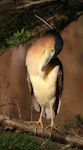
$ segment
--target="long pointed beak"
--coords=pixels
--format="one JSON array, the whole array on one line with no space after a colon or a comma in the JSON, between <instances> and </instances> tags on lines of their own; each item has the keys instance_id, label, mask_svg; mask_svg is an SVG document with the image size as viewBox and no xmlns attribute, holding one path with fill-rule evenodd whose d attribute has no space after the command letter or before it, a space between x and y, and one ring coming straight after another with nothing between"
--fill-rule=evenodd
<instances>
[{"instance_id":1,"label":"long pointed beak","mask_svg":"<svg viewBox=\"0 0 83 150\"><path fill-rule=\"evenodd\" d=\"M54 54L51 52L50 53L49 51L48 56L42 68L42 72L44 70L52 58Z\"/></svg>"}]
</instances>

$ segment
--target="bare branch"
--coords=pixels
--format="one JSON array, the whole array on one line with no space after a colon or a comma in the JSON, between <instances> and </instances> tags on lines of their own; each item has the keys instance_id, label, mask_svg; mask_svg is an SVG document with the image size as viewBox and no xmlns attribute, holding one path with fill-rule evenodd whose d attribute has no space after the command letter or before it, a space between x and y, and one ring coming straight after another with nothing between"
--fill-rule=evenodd
<instances>
[{"instance_id":1,"label":"bare branch","mask_svg":"<svg viewBox=\"0 0 83 150\"><path fill-rule=\"evenodd\" d=\"M77 136L65 133L59 133L56 131L54 131L52 136L52 140L58 142L74 146L79 146L83 147L83 138L81 137L77 137ZM0 115L0 122L3 122L4 124L10 126L8 127L13 127L17 129L20 129L27 132L34 133L34 126L27 123L28 124L24 123L24 121L17 120L13 119L11 119L5 115L1 114ZM49 132L43 132L41 128L39 126L37 130L37 135L44 138L48 137L49 139L50 135L50 130L47 131Z\"/></svg>"}]
</instances>

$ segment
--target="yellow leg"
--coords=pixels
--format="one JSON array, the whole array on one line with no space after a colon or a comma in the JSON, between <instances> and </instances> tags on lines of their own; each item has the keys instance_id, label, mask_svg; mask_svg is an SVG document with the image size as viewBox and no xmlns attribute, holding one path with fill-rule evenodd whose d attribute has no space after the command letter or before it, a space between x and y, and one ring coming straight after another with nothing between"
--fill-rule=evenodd
<instances>
[{"instance_id":1,"label":"yellow leg","mask_svg":"<svg viewBox=\"0 0 83 150\"><path fill-rule=\"evenodd\" d=\"M37 129L39 125L40 124L43 130L43 124L42 119L44 108L45 107L41 107L41 111L40 116L38 121L29 121L28 124L36 124L36 126L34 131L35 135L37 133Z\"/></svg>"},{"instance_id":2,"label":"yellow leg","mask_svg":"<svg viewBox=\"0 0 83 150\"><path fill-rule=\"evenodd\" d=\"M43 130L45 131L49 128L51 128L50 139L52 137L52 133L54 129L57 130L57 131L62 133L62 131L55 126L54 121L53 108L54 107L50 106L51 119L51 121L50 125L49 125Z\"/></svg>"},{"instance_id":3,"label":"yellow leg","mask_svg":"<svg viewBox=\"0 0 83 150\"><path fill-rule=\"evenodd\" d=\"M43 130L43 124L42 119L44 108L43 106L41 109L41 111L40 116L36 126L36 131L39 124L40 124Z\"/></svg>"}]
</instances>

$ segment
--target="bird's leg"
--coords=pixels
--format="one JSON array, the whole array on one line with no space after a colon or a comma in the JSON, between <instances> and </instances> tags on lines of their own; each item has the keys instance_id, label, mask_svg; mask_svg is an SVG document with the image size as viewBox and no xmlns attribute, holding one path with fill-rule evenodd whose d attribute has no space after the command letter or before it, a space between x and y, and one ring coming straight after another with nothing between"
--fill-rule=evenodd
<instances>
[{"instance_id":1,"label":"bird's leg","mask_svg":"<svg viewBox=\"0 0 83 150\"><path fill-rule=\"evenodd\" d=\"M44 106L42 106L41 109L41 111L39 119L36 126L36 131L38 126L40 124L43 130L43 124L42 119L44 108Z\"/></svg>"},{"instance_id":2,"label":"bird's leg","mask_svg":"<svg viewBox=\"0 0 83 150\"><path fill-rule=\"evenodd\" d=\"M51 128L50 138L51 138L53 129L54 127L54 122L53 111L52 106L50 106L50 110L51 118L51 122L49 126L48 124L44 130L45 131L49 128Z\"/></svg>"},{"instance_id":3,"label":"bird's leg","mask_svg":"<svg viewBox=\"0 0 83 150\"><path fill-rule=\"evenodd\" d=\"M59 128L55 126L53 113L53 107L50 107L51 115L51 121L50 128L51 126L51 131L52 133L53 129L57 130L57 131L62 133L62 132Z\"/></svg>"},{"instance_id":4,"label":"bird's leg","mask_svg":"<svg viewBox=\"0 0 83 150\"><path fill-rule=\"evenodd\" d=\"M35 124L36 126L34 131L35 135L37 132L37 128L40 123L41 126L43 130L42 116L43 116L44 107L41 107L41 111L40 116L38 121L28 121L29 126L31 124Z\"/></svg>"},{"instance_id":5,"label":"bird's leg","mask_svg":"<svg viewBox=\"0 0 83 150\"><path fill-rule=\"evenodd\" d=\"M53 108L54 107L50 106L51 119L51 121L50 125L49 125L43 130L45 131L49 128L51 128L50 139L52 137L52 133L54 129L57 130L57 131L62 133L62 131L55 126L54 121Z\"/></svg>"}]
</instances>

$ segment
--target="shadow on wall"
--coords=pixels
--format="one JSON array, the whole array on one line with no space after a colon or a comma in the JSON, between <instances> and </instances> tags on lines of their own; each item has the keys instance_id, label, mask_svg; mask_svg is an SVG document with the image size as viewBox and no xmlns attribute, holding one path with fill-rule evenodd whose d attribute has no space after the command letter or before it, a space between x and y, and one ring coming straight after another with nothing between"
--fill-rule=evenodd
<instances>
[{"instance_id":1,"label":"shadow on wall","mask_svg":"<svg viewBox=\"0 0 83 150\"><path fill-rule=\"evenodd\" d=\"M70 119L76 114L83 114L83 95L82 91L83 87L83 40L82 42L83 36L83 16L81 16L78 20L72 23L67 27L63 30L62 35L64 42L64 47L62 52L59 56L59 57L62 62L64 70L64 88L62 98L62 102L61 109L59 115L56 116L55 120L58 126L62 125L65 121L66 120ZM25 46L21 44L17 47L12 48L7 51L0 56L0 113L8 114L12 117L19 119L26 120L30 120L31 118L31 107L32 105L31 100L31 96L29 92L27 81L27 73L25 65L25 59L27 50L26 46ZM38 118L39 114L34 109L33 111L33 118L34 120Z\"/></svg>"}]
</instances>

